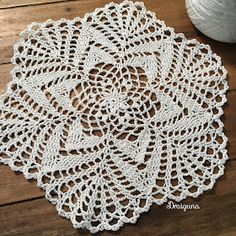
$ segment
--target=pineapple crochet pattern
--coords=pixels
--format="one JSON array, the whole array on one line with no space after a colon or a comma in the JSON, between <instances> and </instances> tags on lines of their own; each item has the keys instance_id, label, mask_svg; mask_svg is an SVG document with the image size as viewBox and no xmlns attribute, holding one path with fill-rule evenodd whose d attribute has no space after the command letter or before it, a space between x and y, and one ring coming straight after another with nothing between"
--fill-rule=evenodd
<instances>
[{"instance_id":1,"label":"pineapple crochet pattern","mask_svg":"<svg viewBox=\"0 0 236 236\"><path fill-rule=\"evenodd\" d=\"M70 219L75 228L87 228L92 233L104 230L117 230L125 223L135 223L142 212L147 212L153 203L160 205L169 200L181 201L187 197L197 197L205 191L212 188L217 178L224 174L224 165L228 157L226 149L227 139L223 132L223 124L219 118L223 113L222 106L226 101L225 93L228 88L226 77L227 73L219 56L212 52L209 46L200 43L196 40L188 40L182 33L177 33L144 7L143 3L126 1L119 4L111 3L82 17L71 20L62 19L58 21L49 20L43 23L32 23L20 35L20 40L14 47L12 78L5 93L0 98L0 162L9 165L12 170L22 172L27 179L37 179L37 186L45 190L45 197L56 206L59 215Z\"/></svg>"}]
</instances>

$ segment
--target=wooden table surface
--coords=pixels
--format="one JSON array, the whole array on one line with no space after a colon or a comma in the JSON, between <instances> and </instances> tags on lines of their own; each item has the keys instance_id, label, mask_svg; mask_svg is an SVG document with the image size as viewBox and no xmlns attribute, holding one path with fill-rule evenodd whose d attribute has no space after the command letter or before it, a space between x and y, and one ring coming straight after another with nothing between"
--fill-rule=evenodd
<instances>
[{"instance_id":1,"label":"wooden table surface","mask_svg":"<svg viewBox=\"0 0 236 236\"><path fill-rule=\"evenodd\" d=\"M168 26L174 27L176 32L183 32L187 38L195 38L202 42L209 44L216 53L221 56L224 64L228 72L228 78L230 89L227 94L228 102L224 107L225 115L221 117L225 125L225 132L229 139L228 146L228 151L230 158L226 165L225 175L221 177L211 191L206 192L197 199L187 199L182 202L184 203L200 205L201 210L189 210L185 212L182 210L167 210L166 205L160 206L153 205L148 213L143 214L135 225L127 224L117 232L103 232L95 235L109 236L111 235L138 236L183 235L222 235L227 236L232 235L236 235L236 44L227 44L214 41L208 38L195 29L188 18L183 0L145 0L144 3L148 9L155 12L159 18L165 21ZM8 166L0 165L0 235L34 236L91 235L88 231L74 229L70 221L58 216L56 209L44 197L44 192L36 187L36 181L27 181L22 174L11 171ZM77 0L72 1L54 0L0 0L0 92L4 91L10 79L10 73L11 67L10 59L13 53L13 45L19 38L18 34L30 23L34 21L39 22L45 21L49 18L56 20L62 18L72 19L76 16L82 16L87 12L91 12L97 7L101 7L111 0Z\"/></svg>"}]
</instances>

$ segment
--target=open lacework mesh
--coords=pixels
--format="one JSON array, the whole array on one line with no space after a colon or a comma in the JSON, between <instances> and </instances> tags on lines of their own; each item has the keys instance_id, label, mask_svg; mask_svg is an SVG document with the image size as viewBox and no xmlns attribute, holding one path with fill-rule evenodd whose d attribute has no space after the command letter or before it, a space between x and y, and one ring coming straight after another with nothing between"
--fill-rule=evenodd
<instances>
[{"instance_id":1,"label":"open lacework mesh","mask_svg":"<svg viewBox=\"0 0 236 236\"><path fill-rule=\"evenodd\" d=\"M46 191L46 198L56 205L59 214L71 220L75 228L85 227L93 233L103 230L117 230L125 223L135 223L142 212L148 211L152 203L162 204L169 199L180 201L188 196L196 197L204 191L212 188L217 178L223 174L224 164L227 159L226 145L227 139L223 133L223 124L219 119L223 112L221 107L226 101L225 93L227 89L226 72L219 57L213 53L208 45L204 45L195 40L187 40L183 34L176 34L151 12L147 11L142 3L126 1L120 4L111 3L82 18L71 20L48 21L43 23L33 23L21 34L21 38L14 48L12 80L1 100L0 127L0 161L10 166L13 170L23 172L27 179L37 179L37 184Z\"/></svg>"}]
</instances>

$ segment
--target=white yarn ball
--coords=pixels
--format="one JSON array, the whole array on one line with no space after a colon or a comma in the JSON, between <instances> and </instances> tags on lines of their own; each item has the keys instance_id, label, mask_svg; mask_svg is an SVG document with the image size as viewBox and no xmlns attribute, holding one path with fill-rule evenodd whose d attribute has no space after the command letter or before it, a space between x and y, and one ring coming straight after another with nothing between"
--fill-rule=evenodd
<instances>
[{"instance_id":1,"label":"white yarn ball","mask_svg":"<svg viewBox=\"0 0 236 236\"><path fill-rule=\"evenodd\" d=\"M188 14L192 22L198 30L199 30L203 33L209 37L218 41L234 43L236 42L236 0L186 0L186 6Z\"/></svg>"}]
</instances>

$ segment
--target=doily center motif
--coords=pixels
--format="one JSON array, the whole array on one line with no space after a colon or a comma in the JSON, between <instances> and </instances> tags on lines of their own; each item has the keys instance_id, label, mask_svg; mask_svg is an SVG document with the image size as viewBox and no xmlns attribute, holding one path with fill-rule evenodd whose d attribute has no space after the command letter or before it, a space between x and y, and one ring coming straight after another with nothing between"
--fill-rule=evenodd
<instances>
[{"instance_id":1,"label":"doily center motif","mask_svg":"<svg viewBox=\"0 0 236 236\"><path fill-rule=\"evenodd\" d=\"M213 53L208 45L201 44L196 40L187 40L183 34L176 34L172 28L168 27L151 12L146 10L143 3L126 1L120 4L111 3L88 14L82 19L78 17L72 20L47 21L43 23L32 23L20 35L20 40L14 47L12 80L0 101L0 162L9 165L13 170L22 172L27 179L37 179L37 185L45 190L47 199L55 205L60 215L70 219L75 228L86 228L93 233L103 230L117 230L125 223L135 223L141 213L148 211L153 202L160 205L169 200L181 201L187 197L197 197L204 191L212 188L217 178L224 173L224 164L228 158L226 148L227 139L223 132L223 124L219 118L223 113L222 106L226 101L225 93L227 89L226 71L221 62L220 57Z\"/></svg>"},{"instance_id":2,"label":"doily center motif","mask_svg":"<svg viewBox=\"0 0 236 236\"><path fill-rule=\"evenodd\" d=\"M139 67L124 66L122 67L109 64L99 63L95 67L89 71L87 79L83 82L79 83L70 93L70 98L75 109L81 112L81 122L83 127L83 131L88 135L104 136L108 133L113 134L117 139L137 140L139 134L144 128L144 124L150 120L160 109L160 104L155 93L151 92L147 77L144 70Z\"/></svg>"}]
</instances>

